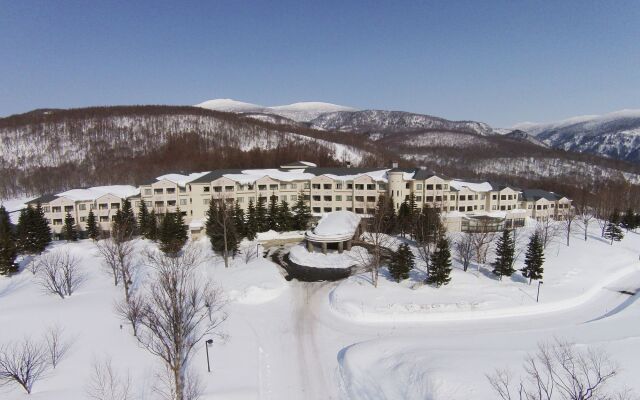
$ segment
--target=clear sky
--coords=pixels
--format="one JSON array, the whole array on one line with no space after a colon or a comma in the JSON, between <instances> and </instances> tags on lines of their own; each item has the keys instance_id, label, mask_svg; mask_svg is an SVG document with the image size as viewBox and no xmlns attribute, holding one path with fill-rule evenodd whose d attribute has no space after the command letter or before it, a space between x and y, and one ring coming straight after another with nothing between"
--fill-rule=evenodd
<instances>
[{"instance_id":1,"label":"clear sky","mask_svg":"<svg viewBox=\"0 0 640 400\"><path fill-rule=\"evenodd\" d=\"M212 98L229 98L266 105L276 105L302 101L324 101L362 108L391 109L425 113L452 119L480 120L500 127L523 121L548 121L584 114L598 114L625 108L640 108L640 1L361 1L258 1L240 0L195 2L179 1L56 1L0 0L0 117L44 107L74 107L122 104L193 104Z\"/></svg>"}]
</instances>

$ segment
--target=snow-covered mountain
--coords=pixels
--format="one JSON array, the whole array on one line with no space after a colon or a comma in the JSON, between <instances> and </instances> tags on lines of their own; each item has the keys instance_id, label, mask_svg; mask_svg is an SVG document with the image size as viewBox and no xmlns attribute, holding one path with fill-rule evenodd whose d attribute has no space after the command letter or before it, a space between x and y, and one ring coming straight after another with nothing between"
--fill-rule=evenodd
<instances>
[{"instance_id":1,"label":"snow-covered mountain","mask_svg":"<svg viewBox=\"0 0 640 400\"><path fill-rule=\"evenodd\" d=\"M552 147L571 151L584 152L635 162L640 162L640 110L622 110L608 114L581 116L550 123L523 123L517 124L512 128L524 131Z\"/></svg>"},{"instance_id":2,"label":"snow-covered mountain","mask_svg":"<svg viewBox=\"0 0 640 400\"><path fill-rule=\"evenodd\" d=\"M309 122L313 128L325 130L354 132L359 133L366 133L377 136L384 136L389 134L433 130L448 132L462 132L483 135L493 134L493 130L488 124L472 121L452 121L428 115L397 111L375 110L365 110L361 111L335 112L323 114Z\"/></svg>"},{"instance_id":3,"label":"snow-covered mountain","mask_svg":"<svg viewBox=\"0 0 640 400\"><path fill-rule=\"evenodd\" d=\"M322 102L301 102L285 105L268 107L229 99L213 99L195 105L195 106L218 111L253 114L272 114L287 118L299 122L308 122L321 115L321 114L340 111L352 111L356 110L355 108L328 103Z\"/></svg>"}]
</instances>

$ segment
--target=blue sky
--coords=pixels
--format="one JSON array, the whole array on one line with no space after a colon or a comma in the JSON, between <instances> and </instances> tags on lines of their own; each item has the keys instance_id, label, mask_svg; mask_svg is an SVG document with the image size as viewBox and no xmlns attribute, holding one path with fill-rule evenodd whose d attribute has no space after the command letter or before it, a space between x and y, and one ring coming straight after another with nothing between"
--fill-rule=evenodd
<instances>
[{"instance_id":1,"label":"blue sky","mask_svg":"<svg viewBox=\"0 0 640 400\"><path fill-rule=\"evenodd\" d=\"M211 98L230 98L266 105L275 105L303 101L324 101L362 108L393 109L425 113L452 119L480 120L499 127L523 121L549 121L582 114L598 114L625 108L640 108L640 1L421 1L210 1L206 2L166 1L0 1L0 117L44 107L74 107L121 104L194 104Z\"/></svg>"}]
</instances>

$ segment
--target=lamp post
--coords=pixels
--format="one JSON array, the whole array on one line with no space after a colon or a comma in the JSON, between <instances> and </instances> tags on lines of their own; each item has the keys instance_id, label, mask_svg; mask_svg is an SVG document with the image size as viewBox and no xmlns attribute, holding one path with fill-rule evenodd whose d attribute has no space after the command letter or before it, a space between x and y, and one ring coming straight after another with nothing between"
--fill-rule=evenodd
<instances>
[{"instance_id":1,"label":"lamp post","mask_svg":"<svg viewBox=\"0 0 640 400\"><path fill-rule=\"evenodd\" d=\"M538 302L539 301L540 287L543 283L543 281L539 281L538 284L537 293L536 302Z\"/></svg>"},{"instance_id":2,"label":"lamp post","mask_svg":"<svg viewBox=\"0 0 640 400\"><path fill-rule=\"evenodd\" d=\"M206 352L207 364L208 372L211 372L210 367L209 353L208 350L209 346L213 343L213 340L212 339L208 339L207 341L206 339L205 346Z\"/></svg>"}]
</instances>

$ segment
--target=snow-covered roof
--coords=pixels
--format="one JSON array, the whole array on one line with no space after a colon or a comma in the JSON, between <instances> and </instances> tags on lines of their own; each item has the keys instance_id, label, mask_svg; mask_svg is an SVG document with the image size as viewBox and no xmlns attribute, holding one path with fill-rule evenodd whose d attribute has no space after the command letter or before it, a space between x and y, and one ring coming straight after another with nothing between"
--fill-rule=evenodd
<instances>
[{"instance_id":1,"label":"snow-covered roof","mask_svg":"<svg viewBox=\"0 0 640 400\"><path fill-rule=\"evenodd\" d=\"M276 180L289 182L292 181L308 180L314 177L315 175L309 173L305 173L303 169L300 169L284 171L276 169L256 169L254 170L242 170L240 174L223 174L222 176L242 184L252 183L264 177L269 177Z\"/></svg>"},{"instance_id":2,"label":"snow-covered roof","mask_svg":"<svg viewBox=\"0 0 640 400\"><path fill-rule=\"evenodd\" d=\"M198 219L195 219L191 221L189 225L189 229L194 229L192 230L198 229L202 229L204 226L204 224L202 220Z\"/></svg>"},{"instance_id":3,"label":"snow-covered roof","mask_svg":"<svg viewBox=\"0 0 640 400\"><path fill-rule=\"evenodd\" d=\"M83 189L74 189L59 193L55 196L65 197L73 201L92 201L107 194L113 195L122 199L137 195L139 193L139 189L133 186L127 185L112 185L110 186L100 186Z\"/></svg>"},{"instance_id":4,"label":"snow-covered roof","mask_svg":"<svg viewBox=\"0 0 640 400\"><path fill-rule=\"evenodd\" d=\"M319 241L340 241L350 239L355 233L357 228L360 223L361 217L353 212L347 211L335 211L323 215L314 229L305 233L308 239Z\"/></svg>"},{"instance_id":5,"label":"snow-covered roof","mask_svg":"<svg viewBox=\"0 0 640 400\"><path fill-rule=\"evenodd\" d=\"M382 170L378 170L368 171L360 173L356 173L349 175L337 175L329 173L321 174L335 180L343 180L341 181L352 180L364 176L370 176L373 180L378 181L382 181L386 182L388 181L387 177L387 173L388 169L384 169Z\"/></svg>"},{"instance_id":6,"label":"snow-covered roof","mask_svg":"<svg viewBox=\"0 0 640 400\"><path fill-rule=\"evenodd\" d=\"M167 180L176 184L181 187L185 187L187 183L197 179L207 174L209 172L201 172L197 173L192 173L188 175L178 174L167 174L156 178L158 181L163 180Z\"/></svg>"},{"instance_id":7,"label":"snow-covered roof","mask_svg":"<svg viewBox=\"0 0 640 400\"><path fill-rule=\"evenodd\" d=\"M458 180L452 180L449 186L457 190L461 190L465 187L473 191L478 192L490 192L493 188L489 182L469 182Z\"/></svg>"}]
</instances>

